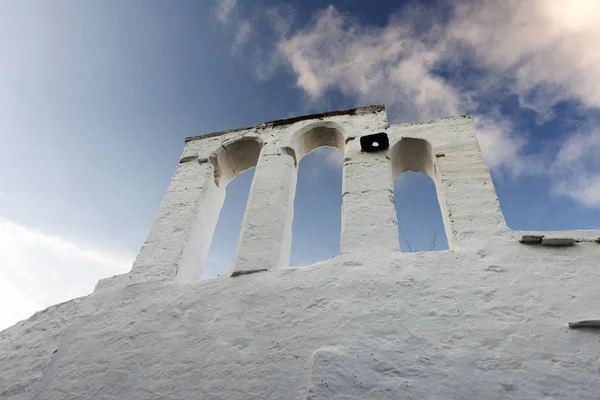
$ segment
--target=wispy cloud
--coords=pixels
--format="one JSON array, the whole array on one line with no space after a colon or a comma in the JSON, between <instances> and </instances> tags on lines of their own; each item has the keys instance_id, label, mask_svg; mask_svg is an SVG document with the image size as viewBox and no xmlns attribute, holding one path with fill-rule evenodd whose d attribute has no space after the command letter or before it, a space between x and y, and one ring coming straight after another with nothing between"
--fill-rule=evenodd
<instances>
[{"instance_id":1,"label":"wispy cloud","mask_svg":"<svg viewBox=\"0 0 600 400\"><path fill-rule=\"evenodd\" d=\"M217 0L215 14L217 18L223 25L230 26L235 33L232 46L232 51L234 54L239 53L244 46L249 40L253 33L253 27L250 19L242 16L239 7L237 0Z\"/></svg>"},{"instance_id":2,"label":"wispy cloud","mask_svg":"<svg viewBox=\"0 0 600 400\"><path fill-rule=\"evenodd\" d=\"M104 248L78 239L61 237L43 232L6 219L0 219L0 297L0 303L4 305L0 310L0 329L4 329L20 320L28 317L34 312L56 303L89 294L99 279L127 272L132 264L134 255L127 252Z\"/></svg>"},{"instance_id":3,"label":"wispy cloud","mask_svg":"<svg viewBox=\"0 0 600 400\"><path fill-rule=\"evenodd\" d=\"M313 99L321 97L330 89L336 89L347 95L358 97L363 103L384 102L390 105L400 119L408 120L443 115L453 115L458 113L462 101L458 91L439 77L428 72L440 59L440 52L426 46L411 34L410 24L391 24L383 28L363 27L331 6L317 14L309 25L279 42L278 50L297 76L297 85Z\"/></svg>"},{"instance_id":4,"label":"wispy cloud","mask_svg":"<svg viewBox=\"0 0 600 400\"><path fill-rule=\"evenodd\" d=\"M572 197L584 205L590 207L596 207L600 205L600 156L600 129L597 128L572 135L560 149L555 161L551 166L550 171L553 175L557 176L556 183L553 189L555 193Z\"/></svg>"},{"instance_id":5,"label":"wispy cloud","mask_svg":"<svg viewBox=\"0 0 600 400\"><path fill-rule=\"evenodd\" d=\"M252 33L252 27L249 21L241 21L237 29L237 30L234 42L233 47L234 52L239 50L243 46L244 46L249 39Z\"/></svg>"},{"instance_id":6,"label":"wispy cloud","mask_svg":"<svg viewBox=\"0 0 600 400\"><path fill-rule=\"evenodd\" d=\"M237 5L237 0L217 0L216 11L215 9L215 14L218 20L222 23L227 23L232 13L235 9Z\"/></svg>"},{"instance_id":7,"label":"wispy cloud","mask_svg":"<svg viewBox=\"0 0 600 400\"><path fill-rule=\"evenodd\" d=\"M479 142L485 157L486 162L491 169L504 169L516 176L524 173L531 162L520 155L522 149L526 143L524 139L511 134L512 130L512 126L509 121L501 118L493 118L489 116L482 116L475 119L476 130Z\"/></svg>"},{"instance_id":8,"label":"wispy cloud","mask_svg":"<svg viewBox=\"0 0 600 400\"><path fill-rule=\"evenodd\" d=\"M489 105L516 95L521 108L533 111L538 122L546 122L554 118L554 106L567 99L590 109L600 108L600 53L596 48L600 40L600 3L595 0L560 0L504 1L484 0L478 2L458 1L449 14L449 19L418 7L408 7L392 17L385 26L365 26L350 15L344 14L332 6L317 12L309 23L297 30L290 30L290 23L281 23L280 29L273 34L274 49L266 69L264 63L256 63L263 79L278 66L287 66L294 72L297 87L306 93L311 101L321 101L330 90L338 91L362 104L386 103L392 121L401 121L434 118L472 112L476 114L478 133L485 157L491 168L516 176L523 174L548 174L552 182L552 193L569 196L587 206L600 206L600 167L590 163L573 163L555 162L546 157L527 154L525 150L531 137L515 130L512 116L503 114ZM564 154L575 145L568 141L558 145L558 154ZM581 138L591 138L589 131L576 134ZM265 18L273 18L275 14L271 11Z\"/></svg>"},{"instance_id":9,"label":"wispy cloud","mask_svg":"<svg viewBox=\"0 0 600 400\"><path fill-rule=\"evenodd\" d=\"M597 48L600 37L600 2L593 0L535 0L531 1L509 0L501 2L487 0L474 3L461 3L455 10L455 16L447 31L451 39L466 45L474 52L474 59L489 70L509 75L510 79L501 81L502 85L512 84L511 89L520 96L522 106L529 106L536 111L545 113L558 102L567 99L578 100L587 106L600 107L600 71L597 67L600 62L600 53Z\"/></svg>"},{"instance_id":10,"label":"wispy cloud","mask_svg":"<svg viewBox=\"0 0 600 400\"><path fill-rule=\"evenodd\" d=\"M342 167L343 166L344 158L344 153L341 151L337 149L333 148L327 148L328 154L326 154L326 161L329 167L333 169L338 169Z\"/></svg>"}]
</instances>

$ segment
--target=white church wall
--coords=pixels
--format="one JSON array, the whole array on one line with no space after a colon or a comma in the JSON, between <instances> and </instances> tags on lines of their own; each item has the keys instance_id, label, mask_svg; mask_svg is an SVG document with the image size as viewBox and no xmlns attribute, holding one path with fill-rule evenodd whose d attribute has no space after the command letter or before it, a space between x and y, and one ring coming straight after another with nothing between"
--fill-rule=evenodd
<instances>
[{"instance_id":1,"label":"white church wall","mask_svg":"<svg viewBox=\"0 0 600 400\"><path fill-rule=\"evenodd\" d=\"M101 281L92 295L47 310L0 333L0 399L279 399L462 399L466 398L597 399L600 392L600 330L568 329L567 322L599 318L600 290L600 231L514 232L507 229L469 117L387 126L384 108L372 108L263 125L188 140L178 169L160 207L146 241L130 273ZM305 268L287 268L297 163L303 155L324 144L344 149L342 249L340 256ZM407 169L427 173L435 182L450 246L449 251L400 253L393 199L393 178ZM231 274L208 280L199 280L227 181L242 170L257 166ZM390 144L387 151L367 153L360 150L360 136L386 131Z\"/></svg>"}]
</instances>

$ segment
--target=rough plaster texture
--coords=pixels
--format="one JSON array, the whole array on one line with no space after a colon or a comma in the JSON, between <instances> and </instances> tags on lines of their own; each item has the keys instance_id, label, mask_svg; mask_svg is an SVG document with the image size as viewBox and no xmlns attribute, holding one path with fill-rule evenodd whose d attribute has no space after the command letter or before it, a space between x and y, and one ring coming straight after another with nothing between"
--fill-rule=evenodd
<instances>
[{"instance_id":1,"label":"rough plaster texture","mask_svg":"<svg viewBox=\"0 0 600 400\"><path fill-rule=\"evenodd\" d=\"M0 399L455 399L474 398L531 399L597 399L600 392L600 330L567 328L569 321L599 319L600 231L538 232L513 232L506 228L487 168L481 157L470 116L388 127L383 108L375 107L271 123L188 140L178 169L160 207L150 233L130 273L102 280L90 296L54 306L0 333ZM326 143L345 150L341 256L304 268L287 268L297 161L305 154ZM413 253L399 252L391 181L406 169L428 173L436 184L450 247L449 251ZM201 271L228 180L256 164L256 171L231 275L200 282ZM383 131L389 133L390 150L379 153L360 153L359 136ZM542 238L520 243L522 237L573 239L573 246L542 245Z\"/></svg>"}]
</instances>

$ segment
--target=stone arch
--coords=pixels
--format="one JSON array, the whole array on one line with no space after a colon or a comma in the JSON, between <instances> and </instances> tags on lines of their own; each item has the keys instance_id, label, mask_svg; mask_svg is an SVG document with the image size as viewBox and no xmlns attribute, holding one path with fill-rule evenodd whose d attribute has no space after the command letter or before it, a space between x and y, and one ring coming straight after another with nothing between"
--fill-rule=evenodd
<instances>
[{"instance_id":1,"label":"stone arch","mask_svg":"<svg viewBox=\"0 0 600 400\"><path fill-rule=\"evenodd\" d=\"M432 145L426 140L418 138L402 138L392 147L391 152L392 168L393 178L395 179L401 174L406 171L421 172L431 177L434 181L436 180L435 171L435 158Z\"/></svg>"},{"instance_id":2,"label":"stone arch","mask_svg":"<svg viewBox=\"0 0 600 400\"><path fill-rule=\"evenodd\" d=\"M392 168L392 174L395 184L395 190L398 183L397 178L405 172L421 173L426 175L432 180L427 184L428 179L421 175L422 179L417 175L412 174L406 178L412 178L413 186L421 189L429 185L429 191L418 190L410 195L423 196L420 202L408 201L409 217L408 221L404 219L401 210L396 209L400 237L409 251L413 251L405 234L402 230L403 219L405 223L414 221L414 214L418 215L423 212L423 205L428 204L426 216L423 220L423 224L418 225L420 230L424 223L439 226L443 224L444 238L441 231L436 234L432 229L432 238L427 240L438 241L438 248L444 249L447 243L451 245L449 238L451 233L448 214L437 174L436 161L433 146L426 140L419 138L408 138L404 137L392 146L390 152ZM395 205L402 204L402 198L406 197L406 193L395 193ZM428 243L422 243L427 245L421 249L435 249ZM434 187L437 202L428 196L433 195ZM411 205L415 207L419 206L422 209L411 209ZM438 214L438 209L440 214L436 215L430 213Z\"/></svg>"},{"instance_id":3,"label":"stone arch","mask_svg":"<svg viewBox=\"0 0 600 400\"><path fill-rule=\"evenodd\" d=\"M294 150L297 162L300 162L303 156L318 148L327 146L336 148L344 152L345 140L345 129L340 125L330 121L323 121L310 124L294 133L291 138L290 143L291 148Z\"/></svg>"},{"instance_id":4,"label":"stone arch","mask_svg":"<svg viewBox=\"0 0 600 400\"><path fill-rule=\"evenodd\" d=\"M289 145L296 155L298 176L293 205L292 238L290 249L291 265L296 266L312 264L336 256L340 251L335 249L336 241L339 250L341 224L342 186L342 167L339 161L343 160L345 144L345 131L343 127L336 123L329 121L320 121L308 125L296 131L292 136ZM314 151L324 147L332 147L333 149L318 151ZM339 197L331 195L338 190L339 184Z\"/></svg>"},{"instance_id":5,"label":"stone arch","mask_svg":"<svg viewBox=\"0 0 600 400\"><path fill-rule=\"evenodd\" d=\"M196 218L192 225L188 242L183 253L181 264L177 276L178 281L192 281L201 279L204 275L205 269L216 228L221 215L226 195L226 187L237 175L256 166L264 143L262 139L254 137L242 137L226 141L208 158L213 167L213 179L203 187L202 204L198 209Z\"/></svg>"},{"instance_id":6,"label":"stone arch","mask_svg":"<svg viewBox=\"0 0 600 400\"><path fill-rule=\"evenodd\" d=\"M210 157L214 167L214 177L217 186L224 188L238 174L256 166L258 162L261 150L264 144L262 139L255 137L243 137L226 142Z\"/></svg>"}]
</instances>

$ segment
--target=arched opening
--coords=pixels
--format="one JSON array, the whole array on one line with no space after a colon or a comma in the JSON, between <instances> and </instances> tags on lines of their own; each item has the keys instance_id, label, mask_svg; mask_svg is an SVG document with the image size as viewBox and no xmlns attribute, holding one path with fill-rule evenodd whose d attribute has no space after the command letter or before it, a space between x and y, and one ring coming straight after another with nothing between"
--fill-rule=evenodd
<instances>
[{"instance_id":1,"label":"arched opening","mask_svg":"<svg viewBox=\"0 0 600 400\"><path fill-rule=\"evenodd\" d=\"M435 159L431 144L425 140L413 138L402 138L391 150L395 205L396 209L401 251L408 252L448 250L448 244L444 221L439 202L435 183L436 175Z\"/></svg>"},{"instance_id":2,"label":"arched opening","mask_svg":"<svg viewBox=\"0 0 600 400\"><path fill-rule=\"evenodd\" d=\"M211 158L214 168L215 183L221 188L225 188L236 175L256 166L259 158L263 143L260 139L252 137L242 137L240 139L224 144L220 150Z\"/></svg>"},{"instance_id":3,"label":"arched opening","mask_svg":"<svg viewBox=\"0 0 600 400\"><path fill-rule=\"evenodd\" d=\"M339 255L340 247L341 213L342 197L342 170L344 154L344 140L343 129L338 125L327 121L316 125L312 125L294 134L291 143L299 161L298 166L298 174L294 206L294 218L292 228L292 241L290 261L291 266L306 266Z\"/></svg>"},{"instance_id":4,"label":"arched opening","mask_svg":"<svg viewBox=\"0 0 600 400\"><path fill-rule=\"evenodd\" d=\"M202 279L210 279L226 273L231 269L252 180L254 175L254 168L257 164L262 146L262 142L254 138L242 138L223 146L211 159L214 166L214 180L222 194L220 210L216 210L218 217L204 266L203 270Z\"/></svg>"},{"instance_id":5,"label":"arched opening","mask_svg":"<svg viewBox=\"0 0 600 400\"><path fill-rule=\"evenodd\" d=\"M219 216L215 229L203 272L202 279L210 279L227 273L231 267L240 233L240 229L244 214L255 169L252 168L241 173L237 174L234 178L230 180L226 188L225 198Z\"/></svg>"}]
</instances>

